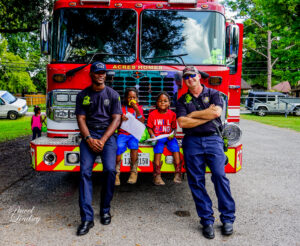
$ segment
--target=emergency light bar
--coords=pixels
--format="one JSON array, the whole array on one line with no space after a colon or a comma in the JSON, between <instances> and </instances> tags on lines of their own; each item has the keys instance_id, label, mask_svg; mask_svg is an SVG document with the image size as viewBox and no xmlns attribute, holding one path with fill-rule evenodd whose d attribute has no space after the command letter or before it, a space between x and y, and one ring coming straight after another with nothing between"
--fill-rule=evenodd
<instances>
[{"instance_id":1,"label":"emergency light bar","mask_svg":"<svg viewBox=\"0 0 300 246\"><path fill-rule=\"evenodd\" d=\"M168 3L171 4L197 4L197 0L168 0Z\"/></svg>"},{"instance_id":2,"label":"emergency light bar","mask_svg":"<svg viewBox=\"0 0 300 246\"><path fill-rule=\"evenodd\" d=\"M88 3L86 2L93 3L105 3L110 4L110 0L80 0L80 4L83 5L83 3Z\"/></svg>"}]
</instances>

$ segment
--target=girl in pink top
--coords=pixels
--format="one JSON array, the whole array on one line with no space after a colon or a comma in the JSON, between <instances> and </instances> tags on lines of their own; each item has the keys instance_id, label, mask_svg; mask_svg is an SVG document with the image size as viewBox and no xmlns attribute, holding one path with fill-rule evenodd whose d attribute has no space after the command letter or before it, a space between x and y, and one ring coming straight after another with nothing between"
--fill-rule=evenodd
<instances>
[{"instance_id":1,"label":"girl in pink top","mask_svg":"<svg viewBox=\"0 0 300 246\"><path fill-rule=\"evenodd\" d=\"M33 140L37 137L35 136L41 137L41 131L42 125L45 120L46 116L44 119L42 119L40 107L36 106L34 108L34 115L32 117L31 122L31 126L33 134L32 139Z\"/></svg>"}]
</instances>

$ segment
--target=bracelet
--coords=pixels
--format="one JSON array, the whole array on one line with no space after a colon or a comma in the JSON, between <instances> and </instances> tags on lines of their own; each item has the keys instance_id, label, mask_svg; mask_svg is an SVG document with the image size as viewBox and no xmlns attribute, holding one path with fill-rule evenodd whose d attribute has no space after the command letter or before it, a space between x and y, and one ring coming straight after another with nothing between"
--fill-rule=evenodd
<instances>
[{"instance_id":1,"label":"bracelet","mask_svg":"<svg viewBox=\"0 0 300 246\"><path fill-rule=\"evenodd\" d=\"M138 116L135 118L139 119L142 118L142 115Z\"/></svg>"},{"instance_id":2,"label":"bracelet","mask_svg":"<svg viewBox=\"0 0 300 246\"><path fill-rule=\"evenodd\" d=\"M91 139L91 136L89 135L84 138L86 142L90 137Z\"/></svg>"}]
</instances>

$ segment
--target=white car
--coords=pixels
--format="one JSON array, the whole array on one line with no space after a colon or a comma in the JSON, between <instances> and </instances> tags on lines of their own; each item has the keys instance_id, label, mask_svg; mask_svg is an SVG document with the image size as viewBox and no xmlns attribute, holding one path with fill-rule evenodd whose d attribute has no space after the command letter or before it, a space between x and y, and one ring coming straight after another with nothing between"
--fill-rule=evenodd
<instances>
[{"instance_id":1,"label":"white car","mask_svg":"<svg viewBox=\"0 0 300 246\"><path fill-rule=\"evenodd\" d=\"M18 116L22 116L25 115L28 109L28 107L26 103L26 100L22 99L19 99L13 96L13 95L6 91L0 90L0 117L3 118L7 118L13 120L17 119Z\"/></svg>"}]
</instances>

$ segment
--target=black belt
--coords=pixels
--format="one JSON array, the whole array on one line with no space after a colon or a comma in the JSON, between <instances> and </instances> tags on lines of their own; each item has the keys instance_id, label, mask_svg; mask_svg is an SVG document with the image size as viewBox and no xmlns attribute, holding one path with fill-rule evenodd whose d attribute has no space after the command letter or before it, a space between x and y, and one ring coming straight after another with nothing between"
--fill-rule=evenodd
<instances>
[{"instance_id":1,"label":"black belt","mask_svg":"<svg viewBox=\"0 0 300 246\"><path fill-rule=\"evenodd\" d=\"M108 126L94 125L87 125L89 130L106 130Z\"/></svg>"},{"instance_id":2,"label":"black belt","mask_svg":"<svg viewBox=\"0 0 300 246\"><path fill-rule=\"evenodd\" d=\"M214 136L214 135L218 136L220 135L216 132L204 132L202 133L194 133L188 134L188 136L192 136L203 137Z\"/></svg>"}]
</instances>

